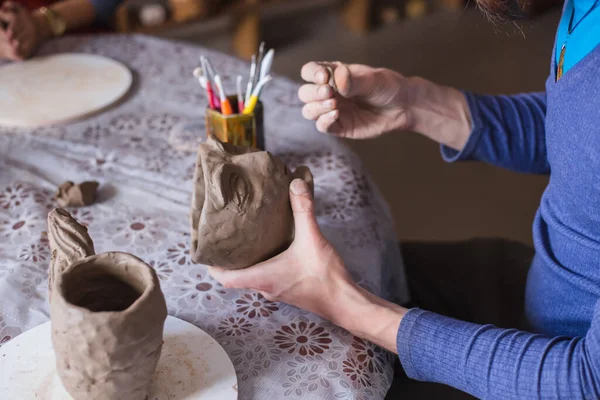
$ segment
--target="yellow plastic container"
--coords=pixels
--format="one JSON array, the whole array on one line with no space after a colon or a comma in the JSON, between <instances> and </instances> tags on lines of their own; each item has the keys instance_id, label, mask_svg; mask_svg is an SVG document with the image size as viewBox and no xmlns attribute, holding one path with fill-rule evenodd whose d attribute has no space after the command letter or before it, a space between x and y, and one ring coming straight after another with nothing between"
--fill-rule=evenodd
<instances>
[{"instance_id":1,"label":"yellow plastic container","mask_svg":"<svg viewBox=\"0 0 600 400\"><path fill-rule=\"evenodd\" d=\"M263 111L262 102L258 102L252 114L237 114L237 97L230 95L229 100L232 106L234 114L228 115L223 115L219 111L207 108L205 115L207 136L212 135L223 142L230 143L240 146L257 148L264 151L264 134Z\"/></svg>"}]
</instances>

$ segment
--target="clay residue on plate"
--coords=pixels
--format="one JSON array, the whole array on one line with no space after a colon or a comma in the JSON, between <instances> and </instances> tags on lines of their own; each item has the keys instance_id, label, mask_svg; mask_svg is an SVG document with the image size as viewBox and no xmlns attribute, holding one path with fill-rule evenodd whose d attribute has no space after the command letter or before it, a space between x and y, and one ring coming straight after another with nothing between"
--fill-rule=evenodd
<instances>
[{"instance_id":1,"label":"clay residue on plate","mask_svg":"<svg viewBox=\"0 0 600 400\"><path fill-rule=\"evenodd\" d=\"M95 202L99 183L94 181L88 181L76 184L70 181L66 181L61 185L59 187L54 197L54 198L60 207L81 207L90 205Z\"/></svg>"},{"instance_id":2,"label":"clay residue on plate","mask_svg":"<svg viewBox=\"0 0 600 400\"><path fill-rule=\"evenodd\" d=\"M312 186L312 175L308 167L299 167L293 174L280 159L269 152L220 142L211 136L199 147L194 179L194 186L191 209L191 257L194 262L231 269L244 268L274 256L289 246L294 236L294 225L289 196L289 185L294 178L302 178Z\"/></svg>"},{"instance_id":3,"label":"clay residue on plate","mask_svg":"<svg viewBox=\"0 0 600 400\"><path fill-rule=\"evenodd\" d=\"M89 235L86 227L78 223L69 213L62 209L56 208L48 214L48 237L50 245L51 255L49 270L49 292L52 293L53 285L56 276L64 271L69 264L95 254L94 245L92 240Z\"/></svg>"}]
</instances>

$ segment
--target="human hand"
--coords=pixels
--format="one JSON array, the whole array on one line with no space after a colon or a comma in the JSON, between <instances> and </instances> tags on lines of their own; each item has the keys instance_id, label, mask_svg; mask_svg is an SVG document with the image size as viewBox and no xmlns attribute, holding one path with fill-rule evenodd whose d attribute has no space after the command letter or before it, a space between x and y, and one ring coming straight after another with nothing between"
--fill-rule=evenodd
<instances>
[{"instance_id":1,"label":"human hand","mask_svg":"<svg viewBox=\"0 0 600 400\"><path fill-rule=\"evenodd\" d=\"M313 312L331 320L336 319L333 310L340 292L354 285L342 260L336 251L320 232L313 210L313 202L308 185L302 179L295 179L290 186L290 198L295 224L295 240L286 251L266 261L242 270L228 270L217 267L209 267L209 273L226 288L248 288L258 291L266 298L273 301L281 301Z\"/></svg>"},{"instance_id":2,"label":"human hand","mask_svg":"<svg viewBox=\"0 0 600 400\"><path fill-rule=\"evenodd\" d=\"M19 4L11 1L6 1L0 7L0 21L2 21L2 26L0 30L0 59L21 60L28 58L39 45L43 39L42 28L43 21L34 17L29 11Z\"/></svg>"},{"instance_id":3,"label":"human hand","mask_svg":"<svg viewBox=\"0 0 600 400\"><path fill-rule=\"evenodd\" d=\"M305 103L302 111L304 118L315 120L318 131L331 133L341 137L356 139L372 138L394 130L406 130L420 133L437 142L459 150L464 146L472 130L470 112L464 95L456 89L440 85L418 77L405 77L391 70L354 64L347 65L337 62L308 62L302 69L301 74L303 79L308 82L299 89L299 99Z\"/></svg>"},{"instance_id":4,"label":"human hand","mask_svg":"<svg viewBox=\"0 0 600 400\"><path fill-rule=\"evenodd\" d=\"M413 82L394 71L355 64L346 65L339 62L309 62L302 67L301 76L308 83L299 88L299 99L305 103L302 111L304 118L316 121L316 126L319 131L332 133L342 137L357 139L372 138L395 129L409 129L408 113L411 100Z\"/></svg>"},{"instance_id":5,"label":"human hand","mask_svg":"<svg viewBox=\"0 0 600 400\"><path fill-rule=\"evenodd\" d=\"M295 179L290 186L290 197L295 223L295 240L287 250L271 259L245 269L231 270L214 267L208 267L210 274L226 288L245 288L259 291L267 300L284 302L312 312L348 330L355 335L371 341L391 351L396 352L396 336L400 322L406 310L401 307L383 300L361 288L351 279L340 256L320 231L314 214L313 201L307 184L302 179Z\"/></svg>"}]
</instances>

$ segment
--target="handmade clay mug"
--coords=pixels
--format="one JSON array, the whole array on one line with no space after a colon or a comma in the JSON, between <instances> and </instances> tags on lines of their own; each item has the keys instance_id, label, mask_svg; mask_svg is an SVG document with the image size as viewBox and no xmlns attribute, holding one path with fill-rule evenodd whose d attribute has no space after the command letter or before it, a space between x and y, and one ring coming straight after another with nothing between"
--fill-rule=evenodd
<instances>
[{"instance_id":1,"label":"handmade clay mug","mask_svg":"<svg viewBox=\"0 0 600 400\"><path fill-rule=\"evenodd\" d=\"M224 143L211 136L199 146L194 178L194 187L191 208L191 237L190 254L193 262L230 269L238 269L250 266L274 256L289 246L294 237L294 224L289 195L289 187L292 180L298 178L305 179L312 191L313 177L307 166L301 166L292 172L281 159L266 151Z\"/></svg>"},{"instance_id":2,"label":"handmade clay mug","mask_svg":"<svg viewBox=\"0 0 600 400\"><path fill-rule=\"evenodd\" d=\"M167 315L166 304L155 271L140 259L130 254L118 252L108 252L86 257L72 263L63 271L55 275L50 305L52 332L52 341L55 351L58 375L66 389L74 399L99 400L145 400L162 349L164 321Z\"/></svg>"}]
</instances>

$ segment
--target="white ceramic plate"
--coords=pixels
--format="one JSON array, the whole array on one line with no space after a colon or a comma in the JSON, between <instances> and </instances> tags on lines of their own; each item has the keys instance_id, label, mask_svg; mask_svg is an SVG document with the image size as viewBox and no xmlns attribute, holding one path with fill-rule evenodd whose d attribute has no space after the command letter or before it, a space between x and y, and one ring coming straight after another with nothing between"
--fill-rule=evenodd
<instances>
[{"instance_id":1,"label":"white ceramic plate","mask_svg":"<svg viewBox=\"0 0 600 400\"><path fill-rule=\"evenodd\" d=\"M148 400L237 400L237 379L233 365L227 354L217 342L198 327L176 318L170 316L166 319L164 331L164 342L161 355L151 388ZM54 352L51 341L51 329L49 321L20 335L0 348L0 399L36 400L72 400L61 384L56 372Z\"/></svg>"},{"instance_id":2,"label":"white ceramic plate","mask_svg":"<svg viewBox=\"0 0 600 400\"><path fill-rule=\"evenodd\" d=\"M100 111L119 101L128 92L133 80L131 71L122 64L109 58L89 54L67 53L42 57L36 57L28 61L12 63L0 67L0 126L37 127L67 122L83 118Z\"/></svg>"}]
</instances>

